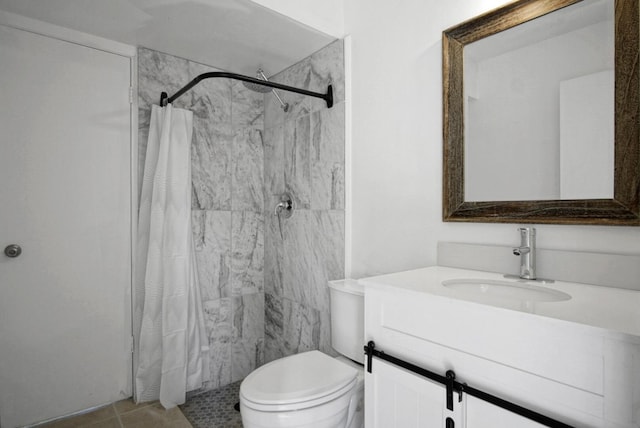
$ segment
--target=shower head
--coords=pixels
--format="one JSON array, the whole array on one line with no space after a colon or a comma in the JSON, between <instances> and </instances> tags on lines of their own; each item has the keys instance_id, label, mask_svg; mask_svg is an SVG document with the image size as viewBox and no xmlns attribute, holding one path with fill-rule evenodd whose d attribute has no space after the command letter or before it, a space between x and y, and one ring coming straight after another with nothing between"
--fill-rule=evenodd
<instances>
[{"instance_id":1,"label":"shower head","mask_svg":"<svg viewBox=\"0 0 640 428\"><path fill-rule=\"evenodd\" d=\"M267 86L265 86L252 82L243 81L243 85L248 89L255 92L260 93L266 93L271 91L279 101L284 111L287 112L289 108L289 103L284 103L278 94L275 90ZM268 80L264 73L262 69L258 69L256 73L256 77L261 80L268 81Z\"/></svg>"},{"instance_id":2,"label":"shower head","mask_svg":"<svg viewBox=\"0 0 640 428\"><path fill-rule=\"evenodd\" d=\"M251 82L243 81L243 85L248 89L255 92L260 93L265 93L269 92L273 89L272 88Z\"/></svg>"},{"instance_id":3,"label":"shower head","mask_svg":"<svg viewBox=\"0 0 640 428\"><path fill-rule=\"evenodd\" d=\"M262 85L253 82L243 81L243 85L248 89L255 92L262 93L266 93L272 91L272 88ZM256 72L256 79L267 81L268 80L264 73L262 69L259 68Z\"/></svg>"}]
</instances>

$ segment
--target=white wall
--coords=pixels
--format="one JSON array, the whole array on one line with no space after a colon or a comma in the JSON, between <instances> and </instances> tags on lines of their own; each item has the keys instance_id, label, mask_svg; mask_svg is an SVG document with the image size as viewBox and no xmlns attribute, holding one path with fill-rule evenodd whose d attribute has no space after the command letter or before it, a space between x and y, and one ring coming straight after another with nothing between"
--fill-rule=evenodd
<instances>
[{"instance_id":1,"label":"white wall","mask_svg":"<svg viewBox=\"0 0 640 428\"><path fill-rule=\"evenodd\" d=\"M442 107L441 32L447 28L505 3L501 0L453 0L447 1L405 0L399 3L382 0L350 0L345 2L345 31L352 36L352 178L352 245L351 249L352 267L351 276L356 278L373 274L403 270L436 263L437 240L504 245L515 245L519 239L515 224L470 224L442 222ZM618 227L538 225L538 245L543 248L640 254L640 228ZM518 258L505 253L516 265Z\"/></svg>"}]
</instances>

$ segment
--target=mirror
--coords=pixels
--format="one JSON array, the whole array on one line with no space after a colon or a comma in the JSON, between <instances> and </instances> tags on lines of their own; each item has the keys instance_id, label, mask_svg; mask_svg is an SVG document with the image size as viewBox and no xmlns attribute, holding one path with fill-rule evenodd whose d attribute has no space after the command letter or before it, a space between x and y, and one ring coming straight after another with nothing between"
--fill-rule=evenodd
<instances>
[{"instance_id":1,"label":"mirror","mask_svg":"<svg viewBox=\"0 0 640 428\"><path fill-rule=\"evenodd\" d=\"M551 2L542 0L523 0L512 3L446 30L443 34L444 150L443 189L443 221L640 225L640 171L638 49L638 0L559 0Z\"/></svg>"},{"instance_id":2,"label":"mirror","mask_svg":"<svg viewBox=\"0 0 640 428\"><path fill-rule=\"evenodd\" d=\"M463 50L464 82L465 199L469 201L489 201L613 198L614 144L614 6L612 0L585 0L470 44Z\"/></svg>"}]
</instances>

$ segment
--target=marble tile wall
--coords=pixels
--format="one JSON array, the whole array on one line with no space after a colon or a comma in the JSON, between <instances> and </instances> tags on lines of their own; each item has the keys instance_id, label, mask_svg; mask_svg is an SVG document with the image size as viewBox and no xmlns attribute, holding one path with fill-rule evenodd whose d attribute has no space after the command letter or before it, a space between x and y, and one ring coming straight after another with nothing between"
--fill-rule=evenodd
<instances>
[{"instance_id":1,"label":"marble tile wall","mask_svg":"<svg viewBox=\"0 0 640 428\"><path fill-rule=\"evenodd\" d=\"M288 112L283 111L274 96L252 93L240 83L219 78L203 81L173 104L194 111L194 129L192 145L192 223L207 332L211 350L211 376L205 389L213 389L241 379L263 362L315 348L334 355L330 342L330 313L327 281L344 277L344 75L343 43L340 39L273 77L274 81L320 92L333 84L335 105L328 110L323 100L280 91L281 98L291 106ZM141 47L138 53L139 152L140 174L144 163L151 104L157 104L162 91L172 93L198 74L216 69ZM292 192L297 208L293 217L280 223L272 212L283 191Z\"/></svg>"},{"instance_id":2,"label":"marble tile wall","mask_svg":"<svg viewBox=\"0 0 640 428\"><path fill-rule=\"evenodd\" d=\"M264 264L265 320L264 354L265 362L295 353L316 349L334 355L330 342L330 317L328 280L344 278L344 116L344 65L343 40L338 40L273 77L274 81L319 92L325 92L329 84L333 84L335 105L329 110L323 100L281 91L282 100L290 104L289 112L284 112L275 98L268 93L265 97L264 136ZM273 211L280 194L285 191L292 193L296 206L293 218L282 220L280 225Z\"/></svg>"},{"instance_id":3,"label":"marble tile wall","mask_svg":"<svg viewBox=\"0 0 640 428\"><path fill-rule=\"evenodd\" d=\"M264 318L264 222L263 163L264 96L250 91L239 82L223 79L207 79L175 101L174 106L194 111L194 128L192 144L192 225L207 332L211 351L211 376L204 389L213 389L241 379L263 362L265 325ZM216 69L140 47L138 54L139 155L140 175L143 170L151 106L158 103L161 91L173 93L197 75Z\"/></svg>"}]
</instances>

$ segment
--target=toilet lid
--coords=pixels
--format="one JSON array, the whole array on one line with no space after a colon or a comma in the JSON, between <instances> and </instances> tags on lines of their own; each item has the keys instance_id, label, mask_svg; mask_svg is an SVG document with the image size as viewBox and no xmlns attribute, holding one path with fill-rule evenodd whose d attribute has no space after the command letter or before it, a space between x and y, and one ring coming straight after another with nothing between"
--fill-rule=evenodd
<instances>
[{"instance_id":1,"label":"toilet lid","mask_svg":"<svg viewBox=\"0 0 640 428\"><path fill-rule=\"evenodd\" d=\"M329 395L351 383L357 376L357 370L318 351L310 351L276 360L257 369L244 379L241 385L241 394L245 399L258 404L288 404L317 399L324 396Z\"/></svg>"}]
</instances>

